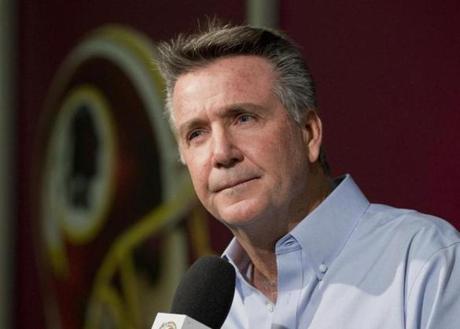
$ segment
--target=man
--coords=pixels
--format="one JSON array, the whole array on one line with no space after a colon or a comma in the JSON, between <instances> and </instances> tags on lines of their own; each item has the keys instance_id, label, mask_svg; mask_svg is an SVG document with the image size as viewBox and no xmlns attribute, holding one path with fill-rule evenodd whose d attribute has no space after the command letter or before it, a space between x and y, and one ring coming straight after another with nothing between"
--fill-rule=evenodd
<instances>
[{"instance_id":1,"label":"man","mask_svg":"<svg viewBox=\"0 0 460 329\"><path fill-rule=\"evenodd\" d=\"M276 32L247 26L211 26L209 30L161 44L159 66L167 84L167 102L171 123L177 137L181 159L189 170L197 195L205 207L231 230L235 237L223 254L237 270L235 297L224 328L392 328L407 328L458 329L460 316L460 235L446 222L417 212L370 204L349 175L333 181L328 174L328 168L322 148L322 125L316 109L315 93L311 76L299 50L290 40Z\"/></svg>"}]
</instances>

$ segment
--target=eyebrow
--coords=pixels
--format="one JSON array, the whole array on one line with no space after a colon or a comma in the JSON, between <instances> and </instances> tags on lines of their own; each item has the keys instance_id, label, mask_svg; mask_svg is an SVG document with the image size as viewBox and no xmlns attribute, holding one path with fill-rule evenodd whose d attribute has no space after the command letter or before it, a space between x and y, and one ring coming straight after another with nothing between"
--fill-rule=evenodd
<instances>
[{"instance_id":1,"label":"eyebrow","mask_svg":"<svg viewBox=\"0 0 460 329\"><path fill-rule=\"evenodd\" d=\"M206 120L205 120L198 118L194 118L182 124L178 129L178 136L182 137L189 131L196 127L198 127L205 124Z\"/></svg>"}]
</instances>

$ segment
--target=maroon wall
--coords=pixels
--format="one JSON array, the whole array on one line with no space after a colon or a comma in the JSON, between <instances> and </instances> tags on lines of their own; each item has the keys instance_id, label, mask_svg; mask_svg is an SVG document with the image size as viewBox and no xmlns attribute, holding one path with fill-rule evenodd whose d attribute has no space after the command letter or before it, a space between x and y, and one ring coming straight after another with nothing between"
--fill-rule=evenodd
<instances>
[{"instance_id":1,"label":"maroon wall","mask_svg":"<svg viewBox=\"0 0 460 329\"><path fill-rule=\"evenodd\" d=\"M460 180L460 84L458 80L460 75L460 6L457 0L435 1L428 0L344 1L323 0L319 1L286 0L281 2L281 27L302 46L317 82L320 106L324 123L328 156L335 174L350 172L372 201L388 203L401 207L412 208L442 216L460 228L460 205L458 187Z\"/></svg>"}]
</instances>

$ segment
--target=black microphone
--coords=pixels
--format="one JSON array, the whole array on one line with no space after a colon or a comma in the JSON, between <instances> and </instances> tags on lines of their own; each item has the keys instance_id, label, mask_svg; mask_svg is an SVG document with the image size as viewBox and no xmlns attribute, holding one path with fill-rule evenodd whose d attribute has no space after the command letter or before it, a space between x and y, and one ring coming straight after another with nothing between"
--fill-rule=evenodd
<instances>
[{"instance_id":1,"label":"black microphone","mask_svg":"<svg viewBox=\"0 0 460 329\"><path fill-rule=\"evenodd\" d=\"M235 279L236 275L233 266L225 260L217 256L205 256L198 259L189 269L184 275L176 290L171 309L171 313L184 314L213 329L220 329L222 326L229 312L233 300L235 287Z\"/></svg>"}]
</instances>

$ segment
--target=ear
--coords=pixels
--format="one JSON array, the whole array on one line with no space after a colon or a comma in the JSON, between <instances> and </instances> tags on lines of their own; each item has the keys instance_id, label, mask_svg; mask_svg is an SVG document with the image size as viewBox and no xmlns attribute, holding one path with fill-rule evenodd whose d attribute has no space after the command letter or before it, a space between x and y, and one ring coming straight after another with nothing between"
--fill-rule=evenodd
<instances>
[{"instance_id":1,"label":"ear","mask_svg":"<svg viewBox=\"0 0 460 329\"><path fill-rule=\"evenodd\" d=\"M186 165L185 160L183 156L181 141L178 133L176 128L174 124L171 124L171 128L174 134L175 139L176 141L178 156L178 160L182 165Z\"/></svg>"},{"instance_id":2,"label":"ear","mask_svg":"<svg viewBox=\"0 0 460 329\"><path fill-rule=\"evenodd\" d=\"M179 160L182 165L186 165L185 158L184 160L183 154L181 148L181 147L179 144L178 146Z\"/></svg>"},{"instance_id":3,"label":"ear","mask_svg":"<svg viewBox=\"0 0 460 329\"><path fill-rule=\"evenodd\" d=\"M310 110L306 116L303 122L302 127L303 140L308 149L308 154L309 162L312 163L318 161L322 142L322 123L316 111Z\"/></svg>"}]
</instances>

